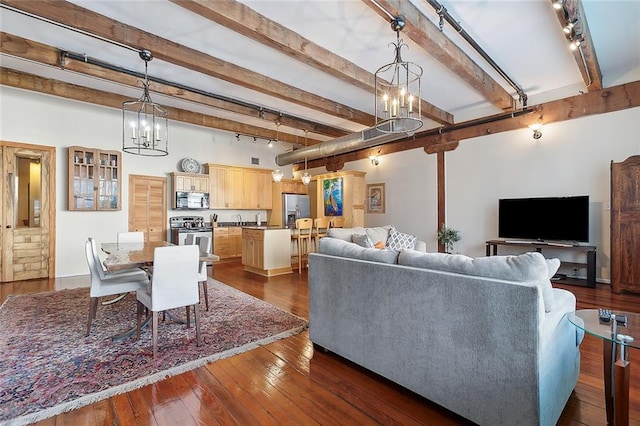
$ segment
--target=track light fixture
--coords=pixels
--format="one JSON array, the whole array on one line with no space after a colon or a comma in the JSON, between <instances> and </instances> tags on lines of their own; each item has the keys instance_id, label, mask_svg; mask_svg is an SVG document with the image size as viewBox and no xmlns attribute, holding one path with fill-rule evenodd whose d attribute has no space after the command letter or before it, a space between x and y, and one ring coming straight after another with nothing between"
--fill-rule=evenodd
<instances>
[{"instance_id":1,"label":"track light fixture","mask_svg":"<svg viewBox=\"0 0 640 426\"><path fill-rule=\"evenodd\" d=\"M578 21L577 17L566 24L563 28L563 32L568 35L571 34L575 26L578 22Z\"/></svg>"},{"instance_id":2,"label":"track light fixture","mask_svg":"<svg viewBox=\"0 0 640 426\"><path fill-rule=\"evenodd\" d=\"M368 157L370 158L371 163L374 167L375 166L379 165L379 160L378 156L372 155Z\"/></svg>"},{"instance_id":3,"label":"track light fixture","mask_svg":"<svg viewBox=\"0 0 640 426\"><path fill-rule=\"evenodd\" d=\"M576 50L583 42L584 44L584 39L582 35L577 35L577 36L573 38L570 44L570 49L572 50Z\"/></svg>"},{"instance_id":4,"label":"track light fixture","mask_svg":"<svg viewBox=\"0 0 640 426\"><path fill-rule=\"evenodd\" d=\"M535 124L531 124L529 127L533 132L533 138L536 140L540 139L542 136L541 130L542 126L542 124L540 123L533 123Z\"/></svg>"},{"instance_id":5,"label":"track light fixture","mask_svg":"<svg viewBox=\"0 0 640 426\"><path fill-rule=\"evenodd\" d=\"M559 10L563 7L564 3L564 0L554 0L552 3L554 9Z\"/></svg>"}]
</instances>

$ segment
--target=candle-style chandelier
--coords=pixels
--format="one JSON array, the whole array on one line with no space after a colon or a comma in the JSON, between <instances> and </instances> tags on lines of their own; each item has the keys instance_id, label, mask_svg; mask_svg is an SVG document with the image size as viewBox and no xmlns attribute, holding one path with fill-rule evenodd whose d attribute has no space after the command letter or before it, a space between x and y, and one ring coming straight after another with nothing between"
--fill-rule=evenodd
<instances>
[{"instance_id":1,"label":"candle-style chandelier","mask_svg":"<svg viewBox=\"0 0 640 426\"><path fill-rule=\"evenodd\" d=\"M390 43L395 46L395 57L394 61L379 68L375 74L375 115L376 119L375 124L376 129L384 133L406 133L411 136L423 125L421 114L421 78L423 71L422 67L412 62L403 61L401 57L401 48L407 46L400 38L400 31L406 26L403 16L396 16L391 21L391 27L397 36L397 43Z\"/></svg>"},{"instance_id":2,"label":"candle-style chandelier","mask_svg":"<svg viewBox=\"0 0 640 426\"><path fill-rule=\"evenodd\" d=\"M139 55L145 63L145 77L143 83L143 95L137 100L125 101L122 106L123 116L123 152L146 156L168 156L168 111L152 101L149 94L149 84L147 71L148 63L154 58L149 50L140 50Z\"/></svg>"}]
</instances>

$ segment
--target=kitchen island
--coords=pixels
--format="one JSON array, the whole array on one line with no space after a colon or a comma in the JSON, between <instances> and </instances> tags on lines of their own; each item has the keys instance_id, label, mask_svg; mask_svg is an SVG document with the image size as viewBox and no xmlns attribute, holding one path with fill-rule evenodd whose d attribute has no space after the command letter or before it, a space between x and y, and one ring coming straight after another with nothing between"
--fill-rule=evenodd
<instances>
[{"instance_id":1,"label":"kitchen island","mask_svg":"<svg viewBox=\"0 0 640 426\"><path fill-rule=\"evenodd\" d=\"M242 228L242 263L246 271L269 277L270 276L292 273L291 262L291 230L287 228L259 226L250 226Z\"/></svg>"}]
</instances>

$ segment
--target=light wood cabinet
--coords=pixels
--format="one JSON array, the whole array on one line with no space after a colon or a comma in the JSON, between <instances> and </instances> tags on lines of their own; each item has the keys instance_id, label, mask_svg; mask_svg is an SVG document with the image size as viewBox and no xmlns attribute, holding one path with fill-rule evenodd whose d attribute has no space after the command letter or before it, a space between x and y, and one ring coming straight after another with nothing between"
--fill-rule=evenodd
<instances>
[{"instance_id":1,"label":"light wood cabinet","mask_svg":"<svg viewBox=\"0 0 640 426\"><path fill-rule=\"evenodd\" d=\"M183 191L184 192L202 192L204 193L209 192L209 174L195 174L176 172L171 172L173 192Z\"/></svg>"},{"instance_id":2,"label":"light wood cabinet","mask_svg":"<svg viewBox=\"0 0 640 426\"><path fill-rule=\"evenodd\" d=\"M238 257L242 256L242 227L228 227L229 239L229 257Z\"/></svg>"},{"instance_id":3,"label":"light wood cabinet","mask_svg":"<svg viewBox=\"0 0 640 426\"><path fill-rule=\"evenodd\" d=\"M230 257L229 252L229 235L227 227L214 227L213 230L214 248L213 253L218 256L222 259Z\"/></svg>"},{"instance_id":4,"label":"light wood cabinet","mask_svg":"<svg viewBox=\"0 0 640 426\"><path fill-rule=\"evenodd\" d=\"M242 239L242 244L243 248L242 253L242 264L250 268L264 269L264 231L260 230L248 230L248 229L243 232Z\"/></svg>"},{"instance_id":5,"label":"light wood cabinet","mask_svg":"<svg viewBox=\"0 0 640 426\"><path fill-rule=\"evenodd\" d=\"M210 209L259 209L268 210L272 208L271 170L248 168L211 164L206 164L209 177L210 191Z\"/></svg>"},{"instance_id":6,"label":"light wood cabinet","mask_svg":"<svg viewBox=\"0 0 640 426\"><path fill-rule=\"evenodd\" d=\"M163 177L134 175L129 175L129 217L128 230L132 232L145 232L145 241L165 241L167 238L167 179Z\"/></svg>"},{"instance_id":7,"label":"light wood cabinet","mask_svg":"<svg viewBox=\"0 0 640 426\"><path fill-rule=\"evenodd\" d=\"M342 178L343 196L343 205L342 210L345 221L344 226L348 228L365 226L364 222L366 193L365 173L356 171L339 172L313 176L312 180L309 187L311 214L313 218L321 217L325 217L324 206L324 193L323 186L326 179Z\"/></svg>"},{"instance_id":8,"label":"light wood cabinet","mask_svg":"<svg viewBox=\"0 0 640 426\"><path fill-rule=\"evenodd\" d=\"M242 234L242 261L245 271L251 272L264 276L273 276L292 272L291 263L291 233L289 229L266 229L244 228Z\"/></svg>"},{"instance_id":9,"label":"light wood cabinet","mask_svg":"<svg viewBox=\"0 0 640 426\"><path fill-rule=\"evenodd\" d=\"M114 210L121 210L121 153L117 151L110 151L76 146L68 147L68 209L78 211Z\"/></svg>"}]
</instances>

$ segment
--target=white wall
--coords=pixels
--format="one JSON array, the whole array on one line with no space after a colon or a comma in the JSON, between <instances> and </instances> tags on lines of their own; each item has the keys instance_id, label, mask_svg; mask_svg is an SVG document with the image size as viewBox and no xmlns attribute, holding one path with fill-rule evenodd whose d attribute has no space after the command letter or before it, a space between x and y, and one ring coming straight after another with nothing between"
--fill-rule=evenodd
<instances>
[{"instance_id":1,"label":"white wall","mask_svg":"<svg viewBox=\"0 0 640 426\"><path fill-rule=\"evenodd\" d=\"M497 200L504 197L589 195L591 202L590 243L597 246L598 278L609 279L609 218L603 204L609 201L609 169L611 160L619 161L640 153L639 125L640 108L545 125L542 139L533 141L530 130L525 129L462 141L456 150L446 155L447 224L461 231L462 240L454 246L454 251L473 256L484 256L484 241L497 237ZM169 172L178 170L181 159L191 157L198 161L249 166L251 157L259 157L261 168L275 168L274 156L287 148L283 145L271 150L264 144L254 144L249 141L236 142L234 134L170 121L170 153L169 157L151 158L123 154L123 209L119 212L71 212L66 210L67 188L66 147L73 145L121 150L121 111L0 86L0 140L57 146L57 219L56 276L87 274L82 246L87 236L93 236L100 241L112 241L118 231L127 229L128 173L167 176ZM426 242L430 251L436 251L437 206L436 155L427 155L421 148L380 157L380 165L372 166L368 159L350 163L344 169L366 171L366 183L386 183L386 214L366 214L366 225L394 224L399 230L414 234ZM221 221L231 221L236 211L218 211ZM244 218L252 220L255 212L243 211ZM286 177L292 177L291 166L283 168ZM311 174L326 173L325 169L314 169ZM169 210L168 216L182 215Z\"/></svg>"},{"instance_id":2,"label":"white wall","mask_svg":"<svg viewBox=\"0 0 640 426\"><path fill-rule=\"evenodd\" d=\"M246 138L236 141L236 134L170 121L169 126L169 155L165 157L143 157L122 153L123 180L122 185L122 210L115 212L80 212L67 210L67 147L74 145L103 149L122 150L122 111L12 88L0 85L0 140L56 146L56 276L61 277L88 273L84 253L84 243L89 235L100 241L114 241L117 232L128 230L128 174L134 174L169 177L171 171L181 171L180 163L183 158L193 158L202 163L208 162L251 167L251 157L260 158L260 168L275 169L275 154L289 148L288 144L279 144L270 150L263 139L255 143ZM219 210L219 221L232 221L234 213L242 213L244 220L254 220L256 213L261 212L264 221L267 213L259 210L251 211ZM184 212L168 210L168 216L185 216ZM193 213L204 216L207 221L212 210ZM291 176L291 167L284 167L285 176Z\"/></svg>"},{"instance_id":3,"label":"white wall","mask_svg":"<svg viewBox=\"0 0 640 426\"><path fill-rule=\"evenodd\" d=\"M610 162L623 160L632 155L640 154L640 139L637 135L640 128L640 107L618 112L587 117L544 126L542 139L535 141L529 128L461 141L457 150L446 153L446 164L447 224L461 232L462 240L454 245L454 251L471 256L483 256L485 252L485 240L497 238L497 202L499 198L516 197L590 195L590 244L597 247L597 277L607 281L609 277L610 225L609 211L605 210L605 204L610 201ZM419 149L380 157L380 166L374 167L366 160L348 164L345 168L367 170L366 183L385 182L387 195L386 214L367 214L366 219L367 225L395 224L399 230L411 233L427 241L429 251L436 251L437 208L436 155L426 155L423 150ZM545 255L557 256L565 260L584 261L584 257L573 256L561 251L545 250ZM512 253L501 247L500 253ZM585 270L579 272L579 276L584 276Z\"/></svg>"}]
</instances>

